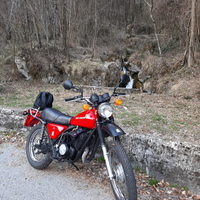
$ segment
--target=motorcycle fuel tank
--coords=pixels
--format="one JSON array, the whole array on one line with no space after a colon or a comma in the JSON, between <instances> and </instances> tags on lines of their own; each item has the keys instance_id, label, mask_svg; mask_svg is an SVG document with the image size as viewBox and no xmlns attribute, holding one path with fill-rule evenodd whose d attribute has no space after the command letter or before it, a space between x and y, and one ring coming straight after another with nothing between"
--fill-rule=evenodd
<instances>
[{"instance_id":1,"label":"motorcycle fuel tank","mask_svg":"<svg viewBox=\"0 0 200 200\"><path fill-rule=\"evenodd\" d=\"M70 124L72 125L79 126L87 128L94 129L96 127L97 111L94 107L93 109L85 111L79 114L73 118L72 119Z\"/></svg>"}]
</instances>

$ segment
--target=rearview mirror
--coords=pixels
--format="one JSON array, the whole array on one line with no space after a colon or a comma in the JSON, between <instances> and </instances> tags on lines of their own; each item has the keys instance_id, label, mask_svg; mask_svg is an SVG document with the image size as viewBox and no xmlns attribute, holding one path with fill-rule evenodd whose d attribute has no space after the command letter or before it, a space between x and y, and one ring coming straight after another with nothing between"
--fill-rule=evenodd
<instances>
[{"instance_id":1,"label":"rearview mirror","mask_svg":"<svg viewBox=\"0 0 200 200\"><path fill-rule=\"evenodd\" d=\"M71 90L69 89L73 88L73 83L71 81L67 80L63 83L63 87L67 90Z\"/></svg>"},{"instance_id":2,"label":"rearview mirror","mask_svg":"<svg viewBox=\"0 0 200 200\"><path fill-rule=\"evenodd\" d=\"M126 84L130 81L128 76L125 74L124 73L121 77L121 82L124 84Z\"/></svg>"}]
</instances>

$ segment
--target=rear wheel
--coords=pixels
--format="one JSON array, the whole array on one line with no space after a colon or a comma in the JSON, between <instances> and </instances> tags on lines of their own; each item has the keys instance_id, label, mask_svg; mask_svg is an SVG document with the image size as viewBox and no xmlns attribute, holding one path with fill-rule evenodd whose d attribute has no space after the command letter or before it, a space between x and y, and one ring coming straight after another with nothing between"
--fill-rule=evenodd
<instances>
[{"instance_id":1,"label":"rear wheel","mask_svg":"<svg viewBox=\"0 0 200 200\"><path fill-rule=\"evenodd\" d=\"M32 128L29 135L27 139L26 148L27 159L31 166L37 169L43 169L47 167L52 161L52 159L50 156L50 152L44 153L39 149L35 147L35 145L39 145L41 144L48 145L49 141L48 133L45 130L44 136L41 140L41 135L42 125L40 124Z\"/></svg>"},{"instance_id":2,"label":"rear wheel","mask_svg":"<svg viewBox=\"0 0 200 200\"><path fill-rule=\"evenodd\" d=\"M108 154L109 160L112 170L114 177L110 182L116 199L119 200L137 200L137 192L136 183L132 167L128 157L125 151L119 142L115 141L111 141L109 142L108 143Z\"/></svg>"}]
</instances>

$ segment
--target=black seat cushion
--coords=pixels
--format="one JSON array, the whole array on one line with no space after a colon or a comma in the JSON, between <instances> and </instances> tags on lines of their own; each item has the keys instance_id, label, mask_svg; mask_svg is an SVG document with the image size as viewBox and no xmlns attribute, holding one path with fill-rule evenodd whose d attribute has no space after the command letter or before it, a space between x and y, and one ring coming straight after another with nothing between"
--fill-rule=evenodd
<instances>
[{"instance_id":1,"label":"black seat cushion","mask_svg":"<svg viewBox=\"0 0 200 200\"><path fill-rule=\"evenodd\" d=\"M47 122L52 123L63 125L69 125L71 120L73 117L66 115L59 111L55 109L51 108L47 108L45 109L41 112L40 116L43 120Z\"/></svg>"}]
</instances>

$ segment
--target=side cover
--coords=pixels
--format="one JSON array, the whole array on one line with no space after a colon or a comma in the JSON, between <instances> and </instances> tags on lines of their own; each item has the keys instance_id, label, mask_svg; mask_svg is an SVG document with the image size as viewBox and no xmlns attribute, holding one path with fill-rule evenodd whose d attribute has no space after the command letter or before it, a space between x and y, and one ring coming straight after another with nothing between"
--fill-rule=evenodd
<instances>
[{"instance_id":1,"label":"side cover","mask_svg":"<svg viewBox=\"0 0 200 200\"><path fill-rule=\"evenodd\" d=\"M103 133L113 137L118 136L126 134L125 133L121 128L114 123L106 123L108 124L104 124L101 126Z\"/></svg>"},{"instance_id":2,"label":"side cover","mask_svg":"<svg viewBox=\"0 0 200 200\"><path fill-rule=\"evenodd\" d=\"M49 123L48 122L47 127L48 131L51 139L57 139L59 135L62 135L60 134L64 132L62 131L64 131L69 127L62 125L55 124Z\"/></svg>"}]
</instances>

